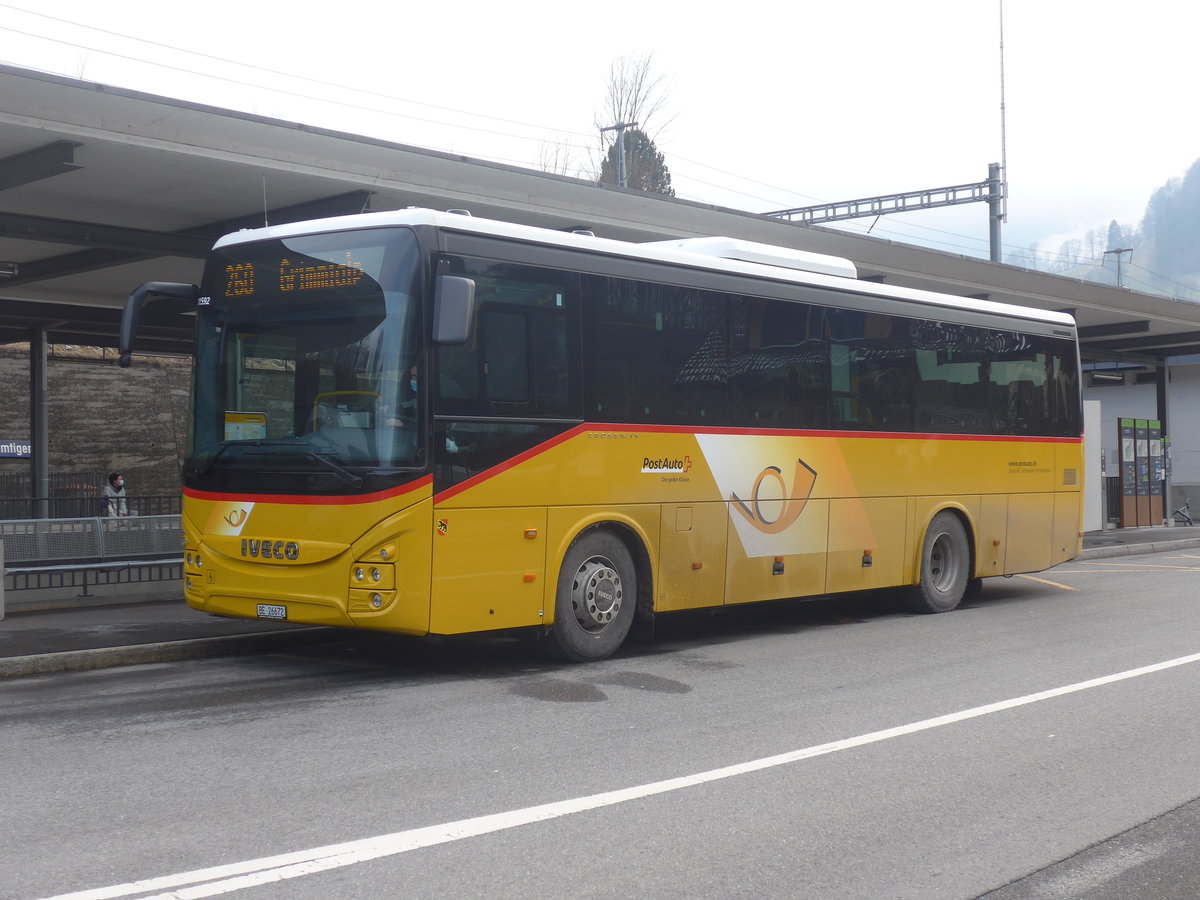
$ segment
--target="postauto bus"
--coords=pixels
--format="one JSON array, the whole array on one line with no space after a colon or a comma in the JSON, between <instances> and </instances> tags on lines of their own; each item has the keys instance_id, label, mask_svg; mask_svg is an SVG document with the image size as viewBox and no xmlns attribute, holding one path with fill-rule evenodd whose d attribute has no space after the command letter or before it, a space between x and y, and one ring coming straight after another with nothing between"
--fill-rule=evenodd
<instances>
[{"instance_id":1,"label":"postauto bus","mask_svg":"<svg viewBox=\"0 0 1200 900\"><path fill-rule=\"evenodd\" d=\"M423 210L407 209L241 231L216 242L199 286L150 282L129 296L121 337L126 365L144 302L163 297L194 301L196 329L190 432L183 470L186 602L218 615L439 635L534 628L561 657L583 661L612 655L638 620L677 610L900 586L915 611L948 612L984 577L1043 570L1080 552L1081 401L1076 329L1067 315L860 281L846 260L720 238L637 244Z\"/></svg>"}]
</instances>

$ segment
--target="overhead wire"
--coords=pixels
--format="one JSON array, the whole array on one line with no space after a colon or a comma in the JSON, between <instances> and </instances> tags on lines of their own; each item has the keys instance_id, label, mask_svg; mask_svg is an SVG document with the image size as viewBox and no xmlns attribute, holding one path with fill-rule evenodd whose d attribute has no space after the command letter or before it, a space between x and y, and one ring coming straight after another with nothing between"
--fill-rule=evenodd
<instances>
[{"instance_id":1,"label":"overhead wire","mask_svg":"<svg viewBox=\"0 0 1200 900\"><path fill-rule=\"evenodd\" d=\"M475 112L394 95L361 87L344 84L197 51L69 20L6 3L0 2L0 7L105 35L152 46L175 53L183 53L205 59L284 78L351 92L357 95L371 96L394 102L407 103L432 109L527 128L537 128L545 132L566 133L586 138L590 135L554 127ZM241 80L128 56L112 51L22 31L8 26L0 26L0 29L77 48L146 64L159 66L183 73L220 80L248 87L256 87L306 99L323 100L312 95L261 85L250 84ZM389 112L372 107L360 107L369 111ZM418 119L422 121L439 121Z\"/></svg>"},{"instance_id":2,"label":"overhead wire","mask_svg":"<svg viewBox=\"0 0 1200 900\"><path fill-rule=\"evenodd\" d=\"M0 25L0 30L57 43L134 62L158 67L181 73L246 87L253 87L279 94L306 100L327 103L336 103L342 108L352 108L360 111L385 114L440 126L464 128L481 133L523 140L538 140L526 136L469 125L455 125L436 119L391 111L367 105L318 97L285 88L248 84L241 80L209 72L202 72L160 62L153 62L109 50L91 47L58 38L49 38L4 25Z\"/></svg>"},{"instance_id":3,"label":"overhead wire","mask_svg":"<svg viewBox=\"0 0 1200 900\"><path fill-rule=\"evenodd\" d=\"M445 128L455 128L523 141L546 143L548 134L586 140L586 144L557 140L572 150L592 153L595 149L589 134L469 111L410 99L234 60L198 51L188 50L145 38L136 37L34 11L8 3L0 3L0 7L109 36L283 78L379 98L392 103L408 103L458 116L482 119L520 128L541 129L542 135L532 136L462 123L456 123L359 103L346 103L282 87L250 83L238 78L135 57L112 50L29 32L10 26L0 26L1 30L167 70L312 101L338 104L342 107L406 119ZM904 231L904 227L955 236L958 240L975 242L973 246L949 241L929 241L959 250L977 250L983 240L967 235L935 229L915 223L901 221L902 227L882 227L878 233L909 237L913 233ZM778 201L689 174L675 166L676 173L698 184L777 207ZM824 202L800 193L751 179L674 154L671 158L777 191ZM503 157L493 153L481 153L484 158L519 165L528 165L527 161ZM708 202L707 198L685 192L679 195L699 202ZM849 230L854 231L854 226L843 226Z\"/></svg>"},{"instance_id":4,"label":"overhead wire","mask_svg":"<svg viewBox=\"0 0 1200 900\"><path fill-rule=\"evenodd\" d=\"M379 98L391 102L407 103L455 115L482 119L516 127L541 130L541 136L531 136L408 114L363 104L340 104L364 111L396 116L443 127L453 127L520 140L545 142L547 133L581 139L590 143L565 142L569 148L590 153L596 148L590 142L592 135L566 129L473 112L452 107L399 97L381 92L283 71L266 66L234 60L200 51L188 50L168 44L66 19L7 3L0 3L0 7L92 32L139 43L176 53L184 53L204 59L288 79ZM237 78L139 58L115 51L20 30L11 26L0 26L0 29L142 64L157 66L182 73L320 102L336 102L285 88L249 83ZM804 194L723 170L673 153L672 159L765 187L772 191L791 194L819 202L825 202ZM701 178L693 174L685 174L686 178L700 184L770 205L778 205L778 199L764 197ZM919 224L908 223L915 228L925 228ZM500 159L519 164L518 160ZM684 174L677 165L675 171ZM692 198L703 202L703 197Z\"/></svg>"},{"instance_id":5,"label":"overhead wire","mask_svg":"<svg viewBox=\"0 0 1200 900\"><path fill-rule=\"evenodd\" d=\"M380 98L392 102L409 103L461 116L476 117L522 128L538 128L544 132L538 137L404 113L365 104L336 101L295 90L267 85L249 83L239 78L136 57L110 49L105 49L57 37L53 38L1 24L0 30L133 62L246 87L251 87L301 99L330 103L337 102L340 106L412 120L442 127L457 128L519 140L546 143L546 133L588 140L593 136L567 129L541 125L398 97L392 95L282 71L268 67L176 47L147 39L121 34L97 27L67 20L0 2L0 8L13 9L53 21L120 38L276 76ZM769 204L776 201L708 181L693 175L686 175L688 179L702 185ZM590 143L563 142L560 137L559 144L565 143L569 149L591 153L597 148ZM528 162L488 153L482 155L492 160L522 165ZM705 197L684 195L688 199L704 202ZM776 186L764 185L780 191Z\"/></svg>"},{"instance_id":6,"label":"overhead wire","mask_svg":"<svg viewBox=\"0 0 1200 900\"><path fill-rule=\"evenodd\" d=\"M1194 293L1198 290L1196 286L1185 283L1161 274L1131 261L1125 264L1132 268L1136 268L1154 277L1155 279L1172 284Z\"/></svg>"},{"instance_id":7,"label":"overhead wire","mask_svg":"<svg viewBox=\"0 0 1200 900\"><path fill-rule=\"evenodd\" d=\"M73 21L0 1L0 7L91 32L162 49L176 54L180 53L284 79L380 99L392 104L409 104L444 113L521 129L538 129L541 135L529 135L461 122L452 122L362 103L335 100L294 89L248 82L240 78L132 56L113 50L21 30L10 25L0 25L0 30L179 73L320 103L336 103L341 107L413 121L448 129L460 129L481 134L546 145L548 141L589 155L595 152L594 135L572 130L470 111L293 73L116 32L97 26ZM985 238L937 228L889 216L871 232L978 254L988 244ZM776 207L779 200L708 180L686 171L686 166L694 166L783 194L801 197L816 205L830 202L690 159L672 151L671 156L675 173L690 182ZM476 155L495 161L520 166L529 166L528 162L485 151ZM865 227L850 219L828 225L854 233L865 233ZM676 188L677 196L697 202L711 202L707 198ZM930 234L942 235L953 240L934 239ZM1036 257L1055 255L1039 250ZM1014 252L1028 252L1026 248L1014 248ZM456 153L452 147L440 149Z\"/></svg>"}]
</instances>

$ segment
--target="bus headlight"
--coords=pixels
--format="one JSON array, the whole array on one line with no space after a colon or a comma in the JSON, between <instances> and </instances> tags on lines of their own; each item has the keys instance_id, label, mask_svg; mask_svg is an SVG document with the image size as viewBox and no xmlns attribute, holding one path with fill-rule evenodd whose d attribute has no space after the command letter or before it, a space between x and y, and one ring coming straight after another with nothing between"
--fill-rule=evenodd
<instances>
[{"instance_id":1,"label":"bus headlight","mask_svg":"<svg viewBox=\"0 0 1200 900\"><path fill-rule=\"evenodd\" d=\"M396 568L394 564L367 562L355 562L351 567L349 573L349 584L351 588L365 588L370 584L370 590L378 591L382 593L395 590L397 581Z\"/></svg>"}]
</instances>

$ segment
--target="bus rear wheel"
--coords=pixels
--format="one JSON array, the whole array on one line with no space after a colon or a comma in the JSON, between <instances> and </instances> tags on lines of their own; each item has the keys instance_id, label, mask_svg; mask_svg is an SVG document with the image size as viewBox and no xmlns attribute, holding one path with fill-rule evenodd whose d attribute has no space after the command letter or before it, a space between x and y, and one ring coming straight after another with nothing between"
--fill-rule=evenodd
<instances>
[{"instance_id":1,"label":"bus rear wheel","mask_svg":"<svg viewBox=\"0 0 1200 900\"><path fill-rule=\"evenodd\" d=\"M622 644L629 632L635 615L637 595L637 576L631 555L622 541L608 530L594 530L578 536L566 553L558 579L554 623L550 631L550 650L560 658L576 662L600 660L612 655Z\"/></svg>"},{"instance_id":2,"label":"bus rear wheel","mask_svg":"<svg viewBox=\"0 0 1200 900\"><path fill-rule=\"evenodd\" d=\"M918 613L938 613L951 611L957 607L963 598L971 574L970 565L971 556L966 531L960 518L947 510L934 516L925 534L920 562L920 576L917 584L907 589L906 598L909 609Z\"/></svg>"}]
</instances>

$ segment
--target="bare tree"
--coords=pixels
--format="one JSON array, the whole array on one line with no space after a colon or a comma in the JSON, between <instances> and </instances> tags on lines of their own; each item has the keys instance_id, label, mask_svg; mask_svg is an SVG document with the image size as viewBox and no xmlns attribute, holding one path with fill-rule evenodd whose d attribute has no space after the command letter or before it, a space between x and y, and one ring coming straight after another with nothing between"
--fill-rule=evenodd
<instances>
[{"instance_id":1,"label":"bare tree","mask_svg":"<svg viewBox=\"0 0 1200 900\"><path fill-rule=\"evenodd\" d=\"M647 53L639 56L625 54L611 64L606 82L605 99L595 118L596 128L603 136L600 147L600 157L593 169L595 179L601 183L619 184L617 137L624 141L630 175L627 184L635 189L674 196L670 174L654 141L675 117L666 115L668 82L665 76L654 75L653 54Z\"/></svg>"},{"instance_id":2,"label":"bare tree","mask_svg":"<svg viewBox=\"0 0 1200 900\"><path fill-rule=\"evenodd\" d=\"M577 163L574 148L568 139L547 139L540 145L535 166L542 171L553 174L576 177L584 177L584 166Z\"/></svg>"},{"instance_id":3,"label":"bare tree","mask_svg":"<svg viewBox=\"0 0 1200 900\"><path fill-rule=\"evenodd\" d=\"M635 123L653 141L675 117L671 116L660 122L667 108L669 83L664 76L653 74L653 54L647 53L639 56L628 55L620 57L611 64L606 83L606 97L596 117L596 128L608 127L618 123Z\"/></svg>"}]
</instances>

